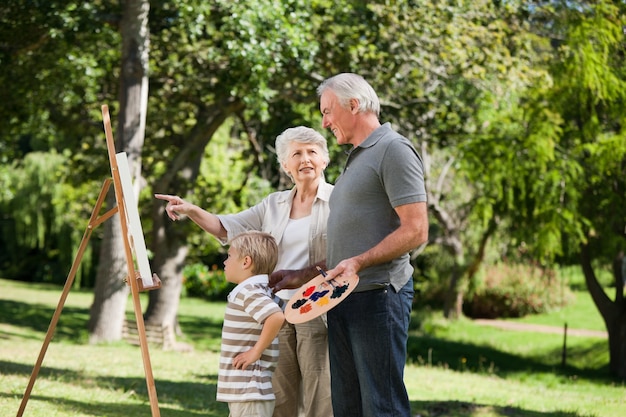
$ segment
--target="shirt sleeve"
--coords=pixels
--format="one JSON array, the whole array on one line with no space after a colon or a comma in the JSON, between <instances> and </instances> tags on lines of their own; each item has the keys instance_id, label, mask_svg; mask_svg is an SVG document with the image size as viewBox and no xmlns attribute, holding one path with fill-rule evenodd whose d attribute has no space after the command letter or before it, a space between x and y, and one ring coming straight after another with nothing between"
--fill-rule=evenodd
<instances>
[{"instance_id":1,"label":"shirt sleeve","mask_svg":"<svg viewBox=\"0 0 626 417\"><path fill-rule=\"evenodd\" d=\"M419 154L408 140L404 139L400 140L392 140L386 150L386 155L383 159L382 176L383 185L388 195L390 203L394 207L417 202L427 202L424 180L423 164Z\"/></svg>"},{"instance_id":2,"label":"shirt sleeve","mask_svg":"<svg viewBox=\"0 0 626 417\"><path fill-rule=\"evenodd\" d=\"M261 230L262 228L266 203L265 205L265 199L256 205L238 213L223 215L217 215L218 218L227 232L227 240L220 239L221 244L226 244L229 239L243 232L251 230Z\"/></svg>"}]
</instances>

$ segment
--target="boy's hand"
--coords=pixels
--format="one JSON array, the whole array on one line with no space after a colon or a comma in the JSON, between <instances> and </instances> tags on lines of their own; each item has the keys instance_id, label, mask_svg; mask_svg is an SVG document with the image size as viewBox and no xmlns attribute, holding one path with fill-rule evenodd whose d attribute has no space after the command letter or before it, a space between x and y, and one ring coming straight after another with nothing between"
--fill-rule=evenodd
<instances>
[{"instance_id":1,"label":"boy's hand","mask_svg":"<svg viewBox=\"0 0 626 417\"><path fill-rule=\"evenodd\" d=\"M251 349L247 351L240 354L233 358L232 363L235 369L245 369L251 364L255 362L260 359L260 354L256 353L254 349Z\"/></svg>"}]
</instances>

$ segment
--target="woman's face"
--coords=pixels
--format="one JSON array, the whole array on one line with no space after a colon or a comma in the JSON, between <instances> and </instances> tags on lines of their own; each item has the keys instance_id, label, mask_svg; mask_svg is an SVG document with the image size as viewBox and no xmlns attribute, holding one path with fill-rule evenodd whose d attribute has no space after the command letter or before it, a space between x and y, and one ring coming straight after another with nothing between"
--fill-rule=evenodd
<instances>
[{"instance_id":1,"label":"woman's face","mask_svg":"<svg viewBox=\"0 0 626 417\"><path fill-rule=\"evenodd\" d=\"M326 166L322 149L317 145L309 143L301 143L294 141L288 145L287 155L283 163L283 167L286 172L290 174L296 184L301 182L314 180L320 178Z\"/></svg>"}]
</instances>

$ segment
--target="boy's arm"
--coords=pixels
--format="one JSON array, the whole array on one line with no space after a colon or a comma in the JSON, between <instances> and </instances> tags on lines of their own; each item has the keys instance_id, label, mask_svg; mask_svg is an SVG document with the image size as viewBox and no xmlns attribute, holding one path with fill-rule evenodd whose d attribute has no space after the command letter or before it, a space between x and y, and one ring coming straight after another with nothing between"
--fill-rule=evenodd
<instances>
[{"instance_id":1,"label":"boy's arm","mask_svg":"<svg viewBox=\"0 0 626 417\"><path fill-rule=\"evenodd\" d=\"M264 350L270 345L277 335L285 320L282 310L271 315L265 320L259 339L251 349L234 357L232 363L236 369L244 369L251 364L257 361L261 356Z\"/></svg>"}]
</instances>

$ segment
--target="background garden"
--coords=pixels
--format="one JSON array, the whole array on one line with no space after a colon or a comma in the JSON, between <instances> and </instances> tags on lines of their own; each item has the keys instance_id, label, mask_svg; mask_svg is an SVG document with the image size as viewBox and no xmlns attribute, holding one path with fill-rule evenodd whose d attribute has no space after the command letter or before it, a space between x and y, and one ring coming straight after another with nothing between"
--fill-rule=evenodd
<instances>
[{"instance_id":1,"label":"background garden","mask_svg":"<svg viewBox=\"0 0 626 417\"><path fill-rule=\"evenodd\" d=\"M218 344L220 305L229 289L221 272L224 248L189 222L170 223L154 193L177 194L215 213L235 212L256 203L269 192L292 186L279 172L273 147L275 137L288 126L305 125L321 130L316 88L324 78L344 71L359 72L375 87L382 101L382 117L413 142L424 160L430 220L429 243L412 253L416 297L407 378L416 415L468 415L524 415L609 416L623 405L622 382L626 379L626 303L624 299L626 219L626 1L498 1L214 0L126 0L122 2L58 0L5 0L0 6L0 286L2 405L13 409L85 230L93 232L79 265L70 300L59 327L34 408L98 415L143 414L146 400L137 349L121 340L129 303L125 256L118 218L114 217L91 230L87 223L104 181L111 177L100 106L109 105L117 150L128 154L151 266L163 282L161 289L142 294L145 323L173 327L180 352L155 350L157 387L169 415L220 414L224 409L213 401L213 356ZM605 331L606 338L569 335L565 367L561 367L564 334L506 332L479 324L475 319L503 319ZM344 152L325 131L332 155L326 178L333 183L343 166ZM105 205L109 210L116 204L110 192Z\"/></svg>"}]
</instances>

